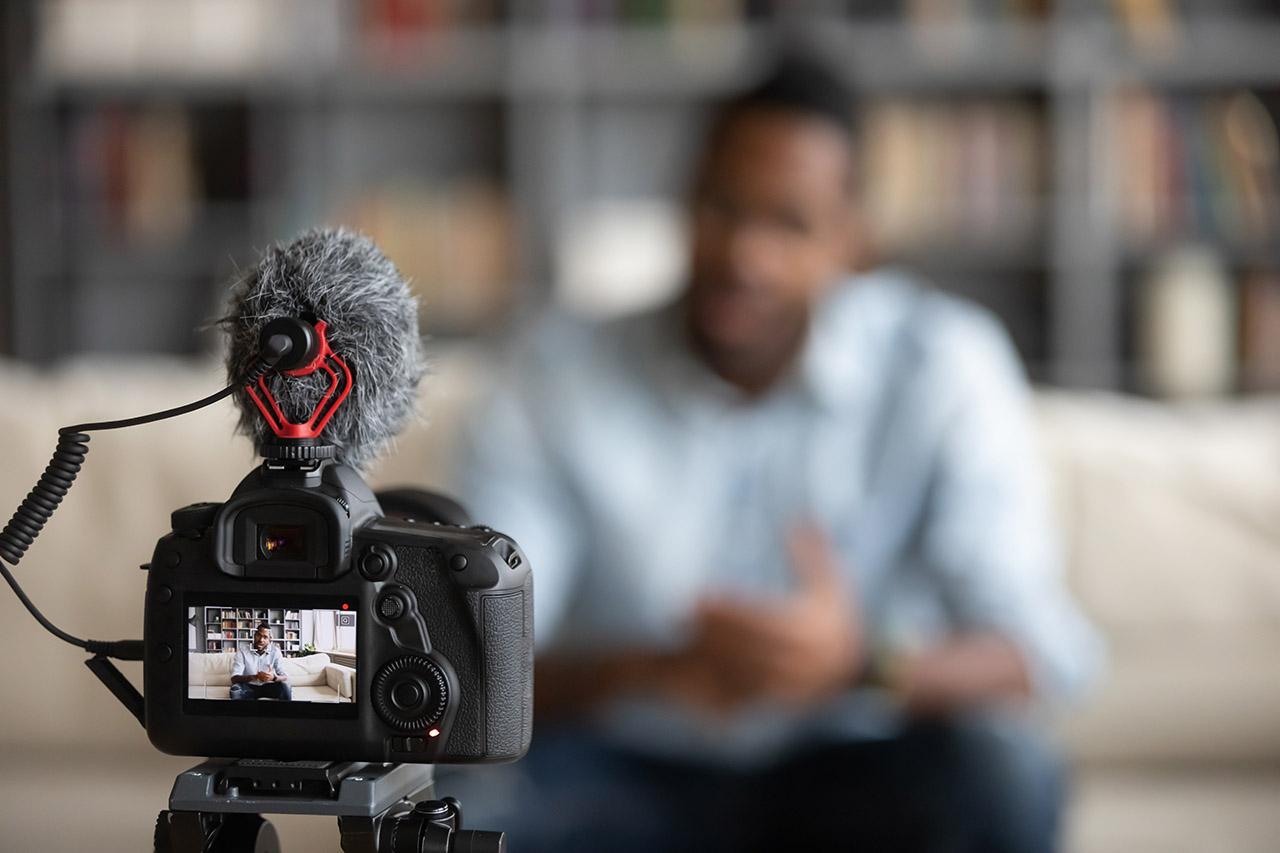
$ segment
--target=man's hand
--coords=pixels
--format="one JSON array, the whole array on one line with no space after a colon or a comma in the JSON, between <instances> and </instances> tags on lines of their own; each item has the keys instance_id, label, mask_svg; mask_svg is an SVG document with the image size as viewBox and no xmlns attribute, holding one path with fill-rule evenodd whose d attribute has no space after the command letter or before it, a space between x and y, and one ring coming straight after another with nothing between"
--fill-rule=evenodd
<instances>
[{"instance_id":1,"label":"man's hand","mask_svg":"<svg viewBox=\"0 0 1280 853\"><path fill-rule=\"evenodd\" d=\"M722 706L730 706L752 698L769 698L795 705L808 705L854 684L863 666L864 640L854 595L841 575L839 560L827 536L814 525L802 525L791 532L788 542L792 564L800 585L793 594L776 602L764 603L721 597L705 600L697 609L695 626L696 638L690 657L704 664L704 689Z\"/></svg>"},{"instance_id":2,"label":"man's hand","mask_svg":"<svg viewBox=\"0 0 1280 853\"><path fill-rule=\"evenodd\" d=\"M695 616L693 645L680 652L616 652L578 658L540 658L535 681L536 713L544 718L579 713L622 694L658 695L710 716L726 714L755 699L770 698L803 706L854 684L861 670L864 644L854 596L845 584L834 549L821 531L809 525L794 530L789 545L799 587L792 595L768 604L724 598L709 599L700 605Z\"/></svg>"},{"instance_id":3,"label":"man's hand","mask_svg":"<svg viewBox=\"0 0 1280 853\"><path fill-rule=\"evenodd\" d=\"M267 683L275 680L274 672L269 670L267 671L258 671L256 680L260 683Z\"/></svg>"},{"instance_id":4,"label":"man's hand","mask_svg":"<svg viewBox=\"0 0 1280 853\"><path fill-rule=\"evenodd\" d=\"M899 661L890 684L906 712L922 717L943 716L962 708L997 700L1024 702L1029 701L1033 693L1030 675L1020 649L1010 640L997 634L974 633L955 637L935 647Z\"/></svg>"}]
</instances>

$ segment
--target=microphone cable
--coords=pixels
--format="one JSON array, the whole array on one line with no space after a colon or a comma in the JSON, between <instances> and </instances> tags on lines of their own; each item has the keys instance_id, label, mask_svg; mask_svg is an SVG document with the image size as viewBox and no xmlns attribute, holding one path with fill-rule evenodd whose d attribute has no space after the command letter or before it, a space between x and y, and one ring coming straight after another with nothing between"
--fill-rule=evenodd
<instances>
[{"instance_id":1,"label":"microphone cable","mask_svg":"<svg viewBox=\"0 0 1280 853\"><path fill-rule=\"evenodd\" d=\"M61 428L56 449L46 469L0 534L0 573L25 607L42 627L61 640L95 654L126 660L142 660L143 644L138 640L104 641L81 639L59 628L45 617L25 593L9 569L20 561L69 490L86 459L90 432L127 428L177 417L212 405L266 375L289 349L288 343L272 338L241 380L195 402L146 415L121 420L85 423Z\"/></svg>"}]
</instances>

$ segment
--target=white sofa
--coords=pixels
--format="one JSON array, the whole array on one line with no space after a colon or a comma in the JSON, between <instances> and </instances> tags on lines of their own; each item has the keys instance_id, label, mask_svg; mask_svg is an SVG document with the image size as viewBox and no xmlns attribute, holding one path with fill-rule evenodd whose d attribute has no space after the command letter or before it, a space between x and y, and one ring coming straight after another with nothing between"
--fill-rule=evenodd
<instances>
[{"instance_id":1,"label":"white sofa","mask_svg":"<svg viewBox=\"0 0 1280 853\"><path fill-rule=\"evenodd\" d=\"M339 703L353 701L355 686L355 672L353 668L331 662L327 654L317 653L309 656L283 658L283 665L294 701ZM188 699L230 699L232 668L236 655L227 653L193 653L188 653Z\"/></svg>"},{"instance_id":2,"label":"white sofa","mask_svg":"<svg viewBox=\"0 0 1280 853\"><path fill-rule=\"evenodd\" d=\"M1271 853L1280 848L1280 402L1271 399L1178 408L1119 396L1046 392L1038 396L1038 422L1055 478L1061 522L1070 554L1069 583L1110 644L1110 672L1091 699L1062 719L1058 729L1076 768L1076 790L1065 836L1069 853L1214 851ZM94 436L85 471L15 574L54 623L83 637L122 638L140 634L145 575L135 567L148 559L174 508L200 500L223 500L257 461L246 441L233 437L234 410L226 403L179 420ZM0 823L9 835L26 826L47 849L78 849L49 839L69 777L48 773L48 789L29 781L54 755L74 756L69 772L85 779L89 757L102 755L104 779L151 754L142 730L82 667L83 654L40 631L11 594L0 588L0 644L22 652L4 655L5 699L0 704ZM44 468L61 425L138 414L184 403L221 386L215 365L153 361L72 364L52 374L0 362L0 512L17 505ZM392 457L374 470L371 483L449 486L451 453L464 403L488 373L473 350L438 352L435 376L425 385L422 409L432 422L406 431ZM161 788L135 802L128 826L153 820Z\"/></svg>"}]
</instances>

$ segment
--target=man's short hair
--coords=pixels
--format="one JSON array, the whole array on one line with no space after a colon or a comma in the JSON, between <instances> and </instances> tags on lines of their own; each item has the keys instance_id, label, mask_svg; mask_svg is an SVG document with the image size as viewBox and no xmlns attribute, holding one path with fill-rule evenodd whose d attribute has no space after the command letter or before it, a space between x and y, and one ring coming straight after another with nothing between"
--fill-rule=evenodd
<instances>
[{"instance_id":1,"label":"man's short hair","mask_svg":"<svg viewBox=\"0 0 1280 853\"><path fill-rule=\"evenodd\" d=\"M743 92L728 99L717 108L708 142L714 145L731 122L744 113L760 109L777 109L826 120L852 139L857 131L857 100L852 88L834 68L808 53L790 52L779 56L761 80Z\"/></svg>"},{"instance_id":2,"label":"man's short hair","mask_svg":"<svg viewBox=\"0 0 1280 853\"><path fill-rule=\"evenodd\" d=\"M259 623L256 630L266 630L270 634L270 629L267 622L264 621Z\"/></svg>"}]
</instances>

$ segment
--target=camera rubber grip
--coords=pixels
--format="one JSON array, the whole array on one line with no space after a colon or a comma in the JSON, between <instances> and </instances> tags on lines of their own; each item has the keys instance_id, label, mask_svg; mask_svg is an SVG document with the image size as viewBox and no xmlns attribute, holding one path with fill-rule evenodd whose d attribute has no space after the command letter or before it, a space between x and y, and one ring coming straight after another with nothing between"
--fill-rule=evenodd
<instances>
[{"instance_id":1,"label":"camera rubber grip","mask_svg":"<svg viewBox=\"0 0 1280 853\"><path fill-rule=\"evenodd\" d=\"M531 585L526 583L526 590L494 595L484 595L481 603L486 710L485 753L490 756L517 756L527 748L531 733L532 679L524 663L531 658L532 640L531 619L526 619L525 599Z\"/></svg>"}]
</instances>

